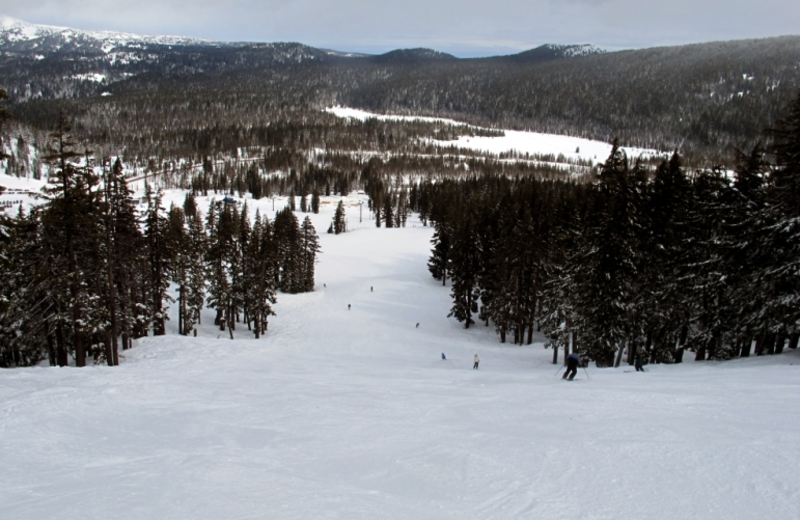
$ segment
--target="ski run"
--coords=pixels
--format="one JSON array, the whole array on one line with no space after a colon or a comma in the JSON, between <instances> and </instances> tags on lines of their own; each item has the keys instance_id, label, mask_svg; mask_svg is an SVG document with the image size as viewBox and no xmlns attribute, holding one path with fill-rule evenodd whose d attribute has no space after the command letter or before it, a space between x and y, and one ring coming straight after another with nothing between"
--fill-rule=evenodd
<instances>
[{"instance_id":1,"label":"ski run","mask_svg":"<svg viewBox=\"0 0 800 520\"><path fill-rule=\"evenodd\" d=\"M800 384L797 374L800 352L719 362L648 365L646 373L634 373L631 367L580 370L575 384L563 382L540 335L530 347L499 343L493 329L477 325L468 329L447 316L450 305L449 288L431 278L426 266L433 229L411 218L405 228L376 228L365 211L360 223L357 205L347 207L348 233L325 234L335 204L327 204L312 218L322 240L314 292L295 295L280 294L267 334L259 340L240 326L233 340L213 326L213 311L205 310L197 338L178 336L174 315L166 336L142 338L122 354L121 366L39 367L0 370L0 518L12 520L347 519L505 519L788 520L800 518L800 499L795 478L800 457ZM248 204L273 219L271 198ZM183 200L183 192L167 192L164 203ZM474 354L481 359L479 370L472 370Z\"/></svg>"}]
</instances>

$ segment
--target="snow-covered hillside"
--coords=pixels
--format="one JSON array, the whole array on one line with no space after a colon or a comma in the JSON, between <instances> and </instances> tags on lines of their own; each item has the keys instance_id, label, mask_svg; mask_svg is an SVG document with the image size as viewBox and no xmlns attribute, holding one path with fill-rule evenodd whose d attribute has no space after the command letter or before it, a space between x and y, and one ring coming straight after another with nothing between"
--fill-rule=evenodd
<instances>
[{"instance_id":1,"label":"snow-covered hillside","mask_svg":"<svg viewBox=\"0 0 800 520\"><path fill-rule=\"evenodd\" d=\"M428 276L426 265L432 230L412 220L405 229L377 229L367 216L358 224L358 207L347 208L351 232L338 236L323 234L334 210L331 203L313 217L322 245L315 292L280 296L267 336L257 341L241 327L232 341L214 327L212 313L205 313L198 338L177 336L174 327L166 337L140 339L118 367L59 368L41 367L0 371L0 518L33 520L246 519L630 519L797 520L800 504L795 480L800 454L798 352L732 361L649 366L646 374L620 369L590 369L574 382L560 381L540 338L530 348L499 344L493 331L479 325L466 330L447 316L450 290ZM261 200L258 206L272 218L272 200ZM471 368L476 352L482 360L478 371Z\"/></svg>"},{"instance_id":2,"label":"snow-covered hillside","mask_svg":"<svg viewBox=\"0 0 800 520\"><path fill-rule=\"evenodd\" d=\"M68 46L72 48L90 45L101 49L105 52L110 52L113 48L140 45L173 45L177 46L198 45L210 45L215 43L207 40L177 36L146 36L114 31L87 31L63 27L33 24L6 16L0 15L0 49L7 47L19 47L30 42L35 46L49 47ZM42 50L59 50L55 49L43 48Z\"/></svg>"}]
</instances>

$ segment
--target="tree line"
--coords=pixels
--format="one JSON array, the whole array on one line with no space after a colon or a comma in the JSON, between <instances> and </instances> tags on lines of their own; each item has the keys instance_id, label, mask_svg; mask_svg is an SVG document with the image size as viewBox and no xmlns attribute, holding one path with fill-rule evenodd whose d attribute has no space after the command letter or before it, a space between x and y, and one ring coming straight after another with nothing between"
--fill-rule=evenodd
<instances>
[{"instance_id":1,"label":"tree line","mask_svg":"<svg viewBox=\"0 0 800 520\"><path fill-rule=\"evenodd\" d=\"M494 176L420 184L419 189L431 201L429 209L420 211L435 227L429 266L432 276L444 284L449 280L452 302L451 315L468 327L478 322L495 327L501 342L530 343L535 329L546 334L556 363L559 349L574 350L601 366L619 365L625 353L631 364L637 352L659 362L681 362L685 352L693 352L696 360L779 353L786 347L797 348L800 337L800 218L800 94L768 136L767 145L757 145L748 153L736 152L732 175L721 167L687 172L677 152L651 173L635 160L630 160L616 142L593 184Z\"/></svg>"},{"instance_id":2,"label":"tree line","mask_svg":"<svg viewBox=\"0 0 800 520\"><path fill-rule=\"evenodd\" d=\"M317 234L308 216L301 224L290 208L277 213L273 221L258 213L251 219L246 204L241 209L228 198L213 202L204 217L190 192L181 207L162 208L161 192L147 191L147 209L140 214L128 188L120 160L104 165L100 176L93 164L91 152L79 147L64 116L52 134L45 160L54 165L46 190L47 202L13 218L0 217L0 276L4 281L0 294L0 366L33 365L46 358L53 365L67 365L71 356L78 367L92 361L119 364L119 348L128 349L134 338L165 334L169 304L177 302L179 334L195 334L204 304L216 311L215 325L232 336L239 323L258 337L266 332L278 291L293 293L313 291L315 259L320 250Z\"/></svg>"}]
</instances>

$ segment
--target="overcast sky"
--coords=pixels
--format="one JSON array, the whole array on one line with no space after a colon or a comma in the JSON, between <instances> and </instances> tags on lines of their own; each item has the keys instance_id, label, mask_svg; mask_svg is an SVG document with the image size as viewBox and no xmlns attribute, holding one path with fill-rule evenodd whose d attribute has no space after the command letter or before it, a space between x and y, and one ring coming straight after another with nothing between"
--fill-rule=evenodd
<instances>
[{"instance_id":1,"label":"overcast sky","mask_svg":"<svg viewBox=\"0 0 800 520\"><path fill-rule=\"evenodd\" d=\"M32 23L65 26L83 29L108 29L144 34L169 34L227 41L295 41L318 47L349 51L379 53L398 48L427 47L465 57L514 53L548 43L591 43L610 50L722 40L763 37L800 33L800 0L403 0L13 0L0 0L0 13Z\"/></svg>"}]
</instances>

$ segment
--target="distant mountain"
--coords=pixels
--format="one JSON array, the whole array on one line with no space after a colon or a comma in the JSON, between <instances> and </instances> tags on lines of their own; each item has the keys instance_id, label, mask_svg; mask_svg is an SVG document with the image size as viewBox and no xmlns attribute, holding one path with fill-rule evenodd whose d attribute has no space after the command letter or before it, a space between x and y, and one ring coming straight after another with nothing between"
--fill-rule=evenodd
<instances>
[{"instance_id":1,"label":"distant mountain","mask_svg":"<svg viewBox=\"0 0 800 520\"><path fill-rule=\"evenodd\" d=\"M419 63L432 62L451 61L459 59L453 55L425 48L416 48L412 49L403 49L395 50L379 55L368 58L372 62L385 64L388 63Z\"/></svg>"},{"instance_id":2,"label":"distant mountain","mask_svg":"<svg viewBox=\"0 0 800 520\"><path fill-rule=\"evenodd\" d=\"M299 117L305 122L327 106L342 105L383 113L445 117L491 128L525 129L605 140L617 137L625 145L666 150L678 148L711 161L724 160L732 147L747 148L773 124L800 87L800 36L795 36L609 52L590 45L546 45L513 55L463 60L431 49L398 49L378 56L316 48L297 43L225 43L178 37L144 36L33 25L3 17L0 22L0 86L8 92L10 108L19 119L41 129L51 128L58 112L66 106L96 144L110 138L125 146L134 139L160 141L142 129L163 128L181 135L194 133L198 127L217 128L236 123L254 132L256 116L265 129L274 119ZM135 122L104 129L104 121L131 121ZM238 129L229 140L241 139Z\"/></svg>"},{"instance_id":3,"label":"distant mountain","mask_svg":"<svg viewBox=\"0 0 800 520\"><path fill-rule=\"evenodd\" d=\"M6 16L0 16L0 52L35 52L45 57L50 54L78 51L98 51L108 54L117 49L147 46L198 46L211 47L230 46L230 44L177 36L145 36L127 33L110 31L86 31L63 27L30 24L26 22Z\"/></svg>"},{"instance_id":4,"label":"distant mountain","mask_svg":"<svg viewBox=\"0 0 800 520\"><path fill-rule=\"evenodd\" d=\"M546 44L539 47L516 54L507 56L497 57L506 61L520 63L536 63L568 58L606 53L606 51L600 48L590 44L572 45L564 45Z\"/></svg>"}]
</instances>

